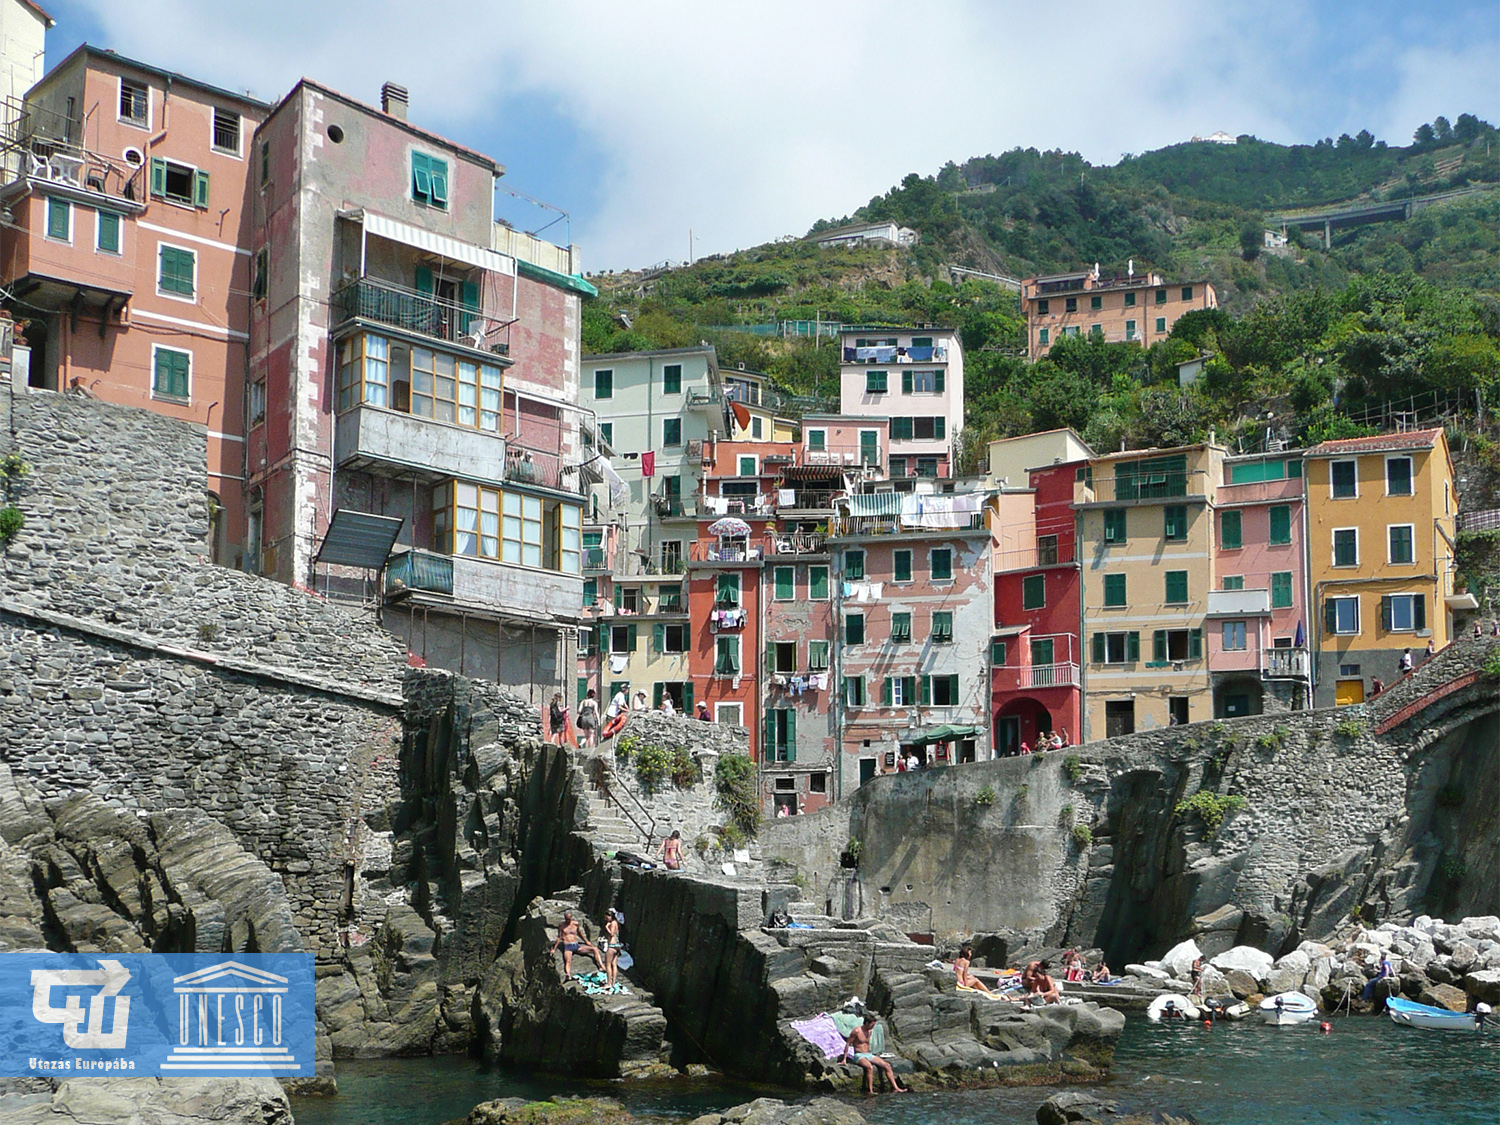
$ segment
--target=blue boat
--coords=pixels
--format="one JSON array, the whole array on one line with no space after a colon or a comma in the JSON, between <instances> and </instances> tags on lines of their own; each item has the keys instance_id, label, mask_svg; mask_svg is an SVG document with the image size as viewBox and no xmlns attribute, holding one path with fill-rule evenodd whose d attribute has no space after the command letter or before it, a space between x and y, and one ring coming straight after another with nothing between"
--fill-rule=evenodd
<instances>
[{"instance_id":1,"label":"blue boat","mask_svg":"<svg viewBox=\"0 0 1500 1125\"><path fill-rule=\"evenodd\" d=\"M1387 1010L1391 1019L1396 1024L1427 1029L1472 1031L1484 1026L1490 1010L1489 1005L1479 1004L1475 1012L1463 1013L1454 1012L1447 1009L1420 1004L1400 997L1393 997L1386 1000Z\"/></svg>"}]
</instances>

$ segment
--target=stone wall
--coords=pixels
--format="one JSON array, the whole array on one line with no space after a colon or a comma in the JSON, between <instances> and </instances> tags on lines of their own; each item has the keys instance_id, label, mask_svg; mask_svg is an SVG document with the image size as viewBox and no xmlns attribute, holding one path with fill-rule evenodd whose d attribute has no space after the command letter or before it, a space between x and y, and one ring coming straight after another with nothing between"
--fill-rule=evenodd
<instances>
[{"instance_id":1,"label":"stone wall","mask_svg":"<svg viewBox=\"0 0 1500 1125\"><path fill-rule=\"evenodd\" d=\"M1496 913L1495 777L1500 771L1496 686L1477 674L1493 641L1459 640L1411 679L1360 707L1202 723L1148 732L1061 752L878 778L840 806L767 824L763 832L764 853L793 861L833 913L845 907L840 857L852 836L862 843L853 909L950 938L997 931L1023 941L1105 947L1111 961L1133 960L1193 935L1212 953L1240 942L1275 949L1327 933L1355 910L1374 920L1408 915L1440 895L1455 913ZM1197 814L1177 815L1177 805L1201 792L1244 799L1215 836Z\"/></svg>"}]
</instances>

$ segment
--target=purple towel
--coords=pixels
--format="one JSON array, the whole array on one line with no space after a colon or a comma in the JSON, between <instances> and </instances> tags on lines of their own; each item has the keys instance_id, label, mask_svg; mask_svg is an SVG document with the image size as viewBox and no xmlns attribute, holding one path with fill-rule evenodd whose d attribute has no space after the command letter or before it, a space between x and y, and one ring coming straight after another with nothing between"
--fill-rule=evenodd
<instances>
[{"instance_id":1,"label":"purple towel","mask_svg":"<svg viewBox=\"0 0 1500 1125\"><path fill-rule=\"evenodd\" d=\"M823 1051L825 1058L832 1059L842 1056L846 1045L845 1037L840 1034L833 1018L825 1013L804 1021L792 1021L791 1026L806 1040Z\"/></svg>"}]
</instances>

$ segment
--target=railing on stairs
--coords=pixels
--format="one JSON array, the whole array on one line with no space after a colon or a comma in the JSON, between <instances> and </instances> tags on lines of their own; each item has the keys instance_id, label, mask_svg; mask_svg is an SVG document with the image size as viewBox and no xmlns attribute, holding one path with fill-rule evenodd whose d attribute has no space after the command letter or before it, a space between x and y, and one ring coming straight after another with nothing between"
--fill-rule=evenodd
<instances>
[{"instance_id":1,"label":"railing on stairs","mask_svg":"<svg viewBox=\"0 0 1500 1125\"><path fill-rule=\"evenodd\" d=\"M593 760L594 785L607 804L612 806L643 835L647 847L655 837L656 822L639 798L622 784L618 788L634 807L634 811L620 799L615 786L611 784L612 771L608 762L601 756Z\"/></svg>"}]
</instances>

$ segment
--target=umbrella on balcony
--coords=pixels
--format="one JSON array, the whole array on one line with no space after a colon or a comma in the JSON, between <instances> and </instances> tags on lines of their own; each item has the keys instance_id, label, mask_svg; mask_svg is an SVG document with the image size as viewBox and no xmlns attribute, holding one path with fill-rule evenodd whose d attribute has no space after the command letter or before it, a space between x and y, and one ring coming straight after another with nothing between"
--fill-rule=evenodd
<instances>
[{"instance_id":1,"label":"umbrella on balcony","mask_svg":"<svg viewBox=\"0 0 1500 1125\"><path fill-rule=\"evenodd\" d=\"M720 536L749 536L751 532L750 526L743 520L732 517L726 517L715 521L708 529L709 535Z\"/></svg>"},{"instance_id":2,"label":"umbrella on balcony","mask_svg":"<svg viewBox=\"0 0 1500 1125\"><path fill-rule=\"evenodd\" d=\"M1299 620L1297 627L1295 636L1294 647L1299 648L1305 647L1305 634L1303 622Z\"/></svg>"}]
</instances>

